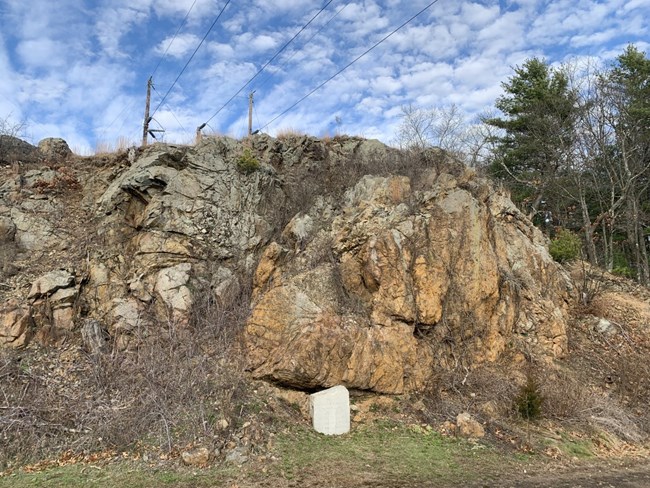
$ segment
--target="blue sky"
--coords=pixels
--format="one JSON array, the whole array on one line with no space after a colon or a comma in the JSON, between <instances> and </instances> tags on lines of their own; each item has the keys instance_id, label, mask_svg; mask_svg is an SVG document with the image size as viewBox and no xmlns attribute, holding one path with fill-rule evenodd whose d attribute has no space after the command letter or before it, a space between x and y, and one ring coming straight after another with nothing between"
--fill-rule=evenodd
<instances>
[{"instance_id":1,"label":"blue sky","mask_svg":"<svg viewBox=\"0 0 650 488\"><path fill-rule=\"evenodd\" d=\"M328 0L232 0L154 117L153 128L165 128L164 141L191 142L197 126L210 119L208 130L239 137L246 133L247 94L255 89L254 127L274 135L279 130L291 129L316 135L345 133L392 142L403 105L412 104L422 107L457 105L470 116L492 106L512 68L531 56L541 56L553 62L590 57L608 63L630 43L650 53L650 0L465 1L439 0L435 5L271 125L266 124L431 2L427 0L335 0L247 87L215 116L217 111L326 4ZM44 137L63 137L77 153L92 153L98 142L114 144L120 136L136 142L140 140L147 78L155 71L152 109L156 108L227 1L215 0L0 0L0 118L27 122L26 138L34 143ZM171 46L172 39L192 6L190 13Z\"/></svg>"}]
</instances>

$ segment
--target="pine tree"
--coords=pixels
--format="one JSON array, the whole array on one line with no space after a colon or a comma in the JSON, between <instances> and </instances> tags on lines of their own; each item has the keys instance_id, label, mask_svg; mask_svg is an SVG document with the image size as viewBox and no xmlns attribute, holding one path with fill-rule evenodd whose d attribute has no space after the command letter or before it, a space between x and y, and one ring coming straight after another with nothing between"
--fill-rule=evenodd
<instances>
[{"instance_id":1,"label":"pine tree","mask_svg":"<svg viewBox=\"0 0 650 488\"><path fill-rule=\"evenodd\" d=\"M555 177L571 155L575 127L577 95L569 88L567 76L559 70L552 70L544 60L533 58L528 60L520 67L515 68L515 74L502 85L505 92L496 102L496 106L505 117L486 119L486 123L503 130L503 136L497 138L493 164L491 168L493 175L509 182L513 190L513 197L519 203L528 207L531 218L536 214L540 204L552 187Z\"/></svg>"}]
</instances>

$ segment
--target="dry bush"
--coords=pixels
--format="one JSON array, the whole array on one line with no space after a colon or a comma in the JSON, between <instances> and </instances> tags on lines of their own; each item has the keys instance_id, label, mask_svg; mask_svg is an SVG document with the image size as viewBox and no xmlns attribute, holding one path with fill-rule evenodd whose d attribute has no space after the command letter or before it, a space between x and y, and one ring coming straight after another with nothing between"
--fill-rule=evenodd
<instances>
[{"instance_id":1,"label":"dry bush","mask_svg":"<svg viewBox=\"0 0 650 488\"><path fill-rule=\"evenodd\" d=\"M423 399L426 408L424 413L427 421L454 420L459 413L467 411L480 418L493 417L491 420L507 418L513 414L513 403L518 391L518 387L511 377L507 375L504 368L500 368L496 365L482 365L472 369L458 367L445 371L439 371L432 379L430 386L426 389Z\"/></svg>"},{"instance_id":2,"label":"dry bush","mask_svg":"<svg viewBox=\"0 0 650 488\"><path fill-rule=\"evenodd\" d=\"M647 439L648 435L647 415L643 415L640 419L634 418L627 409L623 408L618 402L606 396L603 396L594 398L594 403L587 412L590 425L615 435L619 438L631 442L639 442ZM645 419L645 426L643 423Z\"/></svg>"},{"instance_id":3,"label":"dry bush","mask_svg":"<svg viewBox=\"0 0 650 488\"><path fill-rule=\"evenodd\" d=\"M625 354L621 354L617 362L616 367L617 379L616 383L618 399L623 404L632 410L637 418L641 429L650 435L650 416L647 411L650 405L650 364L648 360L647 352L637 351L633 351Z\"/></svg>"},{"instance_id":4,"label":"dry bush","mask_svg":"<svg viewBox=\"0 0 650 488\"><path fill-rule=\"evenodd\" d=\"M277 139L282 140L304 137L306 134L303 132L294 128L286 127L287 128L282 128L277 131L276 136Z\"/></svg>"},{"instance_id":5,"label":"dry bush","mask_svg":"<svg viewBox=\"0 0 650 488\"><path fill-rule=\"evenodd\" d=\"M573 372L542 369L533 366L529 373L536 379L543 402L541 406L541 418L555 421L573 428L595 428L609 432L624 440L636 442L644 439L650 431L647 415L635 415L618 400L588 385ZM496 365L480 365L472 370L460 367L437 373L424 393L424 420L431 422L454 420L459 413L466 411L481 419L503 424L516 417L517 396L521 389L523 379L507 373L507 369ZM637 388L644 388L645 396L641 394L637 396L644 413L648 403L648 388L640 383ZM642 366L634 369L637 380L648 378ZM621 372L625 371L626 366L622 366Z\"/></svg>"},{"instance_id":6,"label":"dry bush","mask_svg":"<svg viewBox=\"0 0 650 488\"><path fill-rule=\"evenodd\" d=\"M545 418L549 418L557 420L570 421L575 423L586 422L588 419L588 412L593 407L596 396L593 390L573 374L562 371L552 373L548 372L540 375L543 379L541 385L541 392L544 398L543 414Z\"/></svg>"},{"instance_id":7,"label":"dry bush","mask_svg":"<svg viewBox=\"0 0 650 488\"><path fill-rule=\"evenodd\" d=\"M605 271L592 266L583 260L580 260L580 266L575 266L572 271L572 275L575 285L577 313L586 314L593 313L596 311L594 307L594 302L602 295L605 290L605 279L604 275Z\"/></svg>"},{"instance_id":8,"label":"dry bush","mask_svg":"<svg viewBox=\"0 0 650 488\"><path fill-rule=\"evenodd\" d=\"M34 191L39 194L54 193L61 193L71 191L80 191L82 187L73 171L67 167L58 168L56 176L50 181L40 179L34 182L33 187Z\"/></svg>"},{"instance_id":9,"label":"dry bush","mask_svg":"<svg viewBox=\"0 0 650 488\"><path fill-rule=\"evenodd\" d=\"M218 421L226 418L232 430L247 413L248 390L239 340L244 318L248 311L248 298L245 293L229 307L224 308L208 300L198 304L189 327L149 331L150 336L130 350L90 354L76 351L74 362L62 364L62 351L0 351L0 438L3 448L0 452L0 468L54 456L64 451L93 452L104 450L128 450L143 446L171 452L195 441L221 449L228 440L230 430L220 430Z\"/></svg>"}]
</instances>

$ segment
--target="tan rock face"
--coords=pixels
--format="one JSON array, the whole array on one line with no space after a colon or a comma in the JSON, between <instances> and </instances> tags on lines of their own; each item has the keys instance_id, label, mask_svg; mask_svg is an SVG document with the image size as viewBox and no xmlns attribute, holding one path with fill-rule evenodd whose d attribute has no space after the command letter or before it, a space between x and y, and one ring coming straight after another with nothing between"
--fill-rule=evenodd
<instances>
[{"instance_id":1,"label":"tan rock face","mask_svg":"<svg viewBox=\"0 0 650 488\"><path fill-rule=\"evenodd\" d=\"M391 169L402 157L377 142L341 137L327 143L303 136L289 142L258 135L247 142L260 162L260 170L245 175L236 169L243 142L225 138L206 138L194 147L155 144L81 172L72 159L68 168L76 185L51 189L65 174L50 168L33 169L0 184L0 256L22 266L2 273L24 271L28 281L11 278L10 290L0 289L0 298L19 297L28 317L9 311L0 316L8 342L17 343L34 328L38 339L55 343L61 338L85 333L88 350L100 350L108 334L111 343L123 348L174 323L186 324L196 304L211 300L226 308L246 294L252 280L254 305L246 331L251 363L256 376L301 388L319 388L337 385L395 393L423 388L434 369L497 359L509 348L522 344L549 357L562 355L566 349L564 298L566 281L546 252L544 239L504 196L467 170L428 170L415 181L401 175L387 178L366 176L354 184L362 172ZM76 273L42 273L60 267L74 269ZM63 225L72 214L74 226ZM39 262L33 268L29 255Z\"/></svg>"},{"instance_id":2,"label":"tan rock face","mask_svg":"<svg viewBox=\"0 0 650 488\"><path fill-rule=\"evenodd\" d=\"M0 310L0 346L4 346L14 348L21 348L27 345L33 333L34 323L31 314L31 310L27 307L21 306L17 300L9 300Z\"/></svg>"},{"instance_id":3,"label":"tan rock face","mask_svg":"<svg viewBox=\"0 0 650 488\"><path fill-rule=\"evenodd\" d=\"M195 146L156 144L83 163L71 155L64 140L44 139L37 149L15 138L11 145L24 146L19 159L30 166L2 169L0 189L0 304L15 296L30 310L37 338L49 343L59 343L58 337L82 334L87 319L97 321L97 330L106 331L112 344L128 344L144 328L154 328L153 335L173 322L182 325L188 321L196 302L214 301L226 309L245 296L260 256L270 241L295 217L285 237L300 247L319 231L322 214L330 219L325 202L317 215L302 212L313 197L324 202L333 182L340 186L351 184L350 174L341 170L349 161L369 165L377 152L388 151L381 143L354 138L338 138L328 143L307 136L281 141L262 134L243 142L225 137L207 137ZM258 170L244 175L236 166L245 144L261 164ZM74 280L58 272L43 274L59 267L76 270ZM266 282L282 278L258 272L258 278ZM268 255L271 270L279 256ZM35 156L26 157L28 148Z\"/></svg>"},{"instance_id":4,"label":"tan rock face","mask_svg":"<svg viewBox=\"0 0 650 488\"><path fill-rule=\"evenodd\" d=\"M152 146L146 150L112 181L96 200L97 208L107 216L99 232L109 248L121 251L110 260L100 259L90 265L90 279L85 291L93 314L113 334L128 334L145 325L174 323L183 326L187 324L195 301L194 290L212 287L215 299L223 305L231 302L240 290L239 276L234 270L243 270L252 275L252 254L261 248L260 243L267 243L273 228L263 214L262 198L272 201L283 196L271 168L248 175L238 173L234 159L239 142L228 139L207 138L196 147ZM228 260L228 266L218 264L221 260Z\"/></svg>"},{"instance_id":5,"label":"tan rock face","mask_svg":"<svg viewBox=\"0 0 650 488\"><path fill-rule=\"evenodd\" d=\"M442 174L427 190L414 192L407 177L364 177L347 195L342 209L319 236L291 251L274 243L266 249L255 276L254 306L246 330L252 368L256 376L300 388L328 387L338 384L385 393L399 393L424 387L434 368L496 360L509 347L523 341L551 357L566 353L565 304L568 282L547 253L542 235L521 215L507 197L493 190L486 181L462 174L462 185L451 175Z\"/></svg>"}]
</instances>

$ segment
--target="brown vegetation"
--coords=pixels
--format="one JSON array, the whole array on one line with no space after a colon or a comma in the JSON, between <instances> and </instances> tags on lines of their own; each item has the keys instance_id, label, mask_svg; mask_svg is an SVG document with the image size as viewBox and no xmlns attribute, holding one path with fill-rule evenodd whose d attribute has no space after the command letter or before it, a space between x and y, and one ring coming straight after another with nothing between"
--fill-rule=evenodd
<instances>
[{"instance_id":1,"label":"brown vegetation","mask_svg":"<svg viewBox=\"0 0 650 488\"><path fill-rule=\"evenodd\" d=\"M240 332L248 307L248 297L243 293L227 310L207 299L195 308L190 328L180 328L170 322L156 334L138 337L136 349L121 350L114 344L104 352L90 353L81 344L73 343L61 350L18 351L0 350L0 438L4 447L0 452L0 468L45 458L67 450L83 453L111 450L136 450L145 445L163 452L171 452L196 442L218 449L223 447L242 418L248 415L249 385L243 373L244 359L240 349Z\"/></svg>"}]
</instances>

